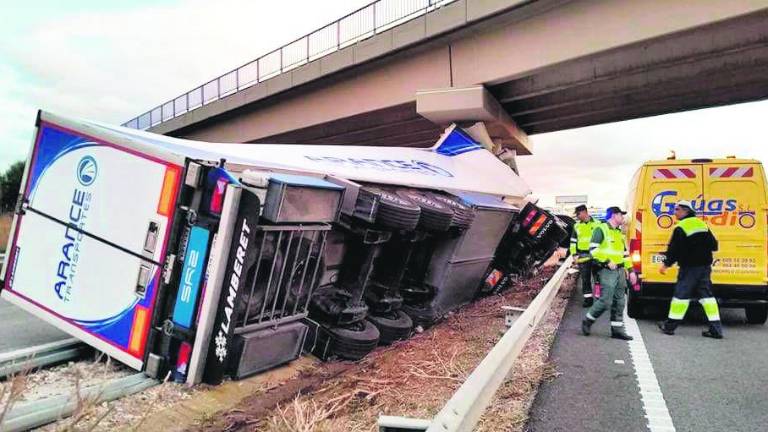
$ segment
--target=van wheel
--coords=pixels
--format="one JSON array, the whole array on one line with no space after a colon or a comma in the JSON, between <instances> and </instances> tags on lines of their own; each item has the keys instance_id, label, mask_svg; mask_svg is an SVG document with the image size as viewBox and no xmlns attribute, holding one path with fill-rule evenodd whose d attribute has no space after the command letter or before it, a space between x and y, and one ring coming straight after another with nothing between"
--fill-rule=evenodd
<instances>
[{"instance_id":1,"label":"van wheel","mask_svg":"<svg viewBox=\"0 0 768 432\"><path fill-rule=\"evenodd\" d=\"M640 319L644 317L644 302L643 302L635 296L630 293L627 304L627 313L630 318L636 319Z\"/></svg>"},{"instance_id":2,"label":"van wheel","mask_svg":"<svg viewBox=\"0 0 768 432\"><path fill-rule=\"evenodd\" d=\"M746 314L747 322L750 324L764 324L768 318L768 305L753 305L751 306L746 306L745 310Z\"/></svg>"}]
</instances>

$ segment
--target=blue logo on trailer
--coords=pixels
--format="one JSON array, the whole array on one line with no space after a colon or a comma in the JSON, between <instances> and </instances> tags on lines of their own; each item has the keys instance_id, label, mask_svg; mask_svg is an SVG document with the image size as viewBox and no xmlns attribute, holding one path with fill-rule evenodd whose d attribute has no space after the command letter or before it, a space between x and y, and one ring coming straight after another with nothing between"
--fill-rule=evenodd
<instances>
[{"instance_id":1,"label":"blue logo on trailer","mask_svg":"<svg viewBox=\"0 0 768 432\"><path fill-rule=\"evenodd\" d=\"M88 155L82 158L78 163L77 168L77 178L80 183L84 186L90 186L95 180L98 173L98 166L95 159L92 156Z\"/></svg>"},{"instance_id":2,"label":"blue logo on trailer","mask_svg":"<svg viewBox=\"0 0 768 432\"><path fill-rule=\"evenodd\" d=\"M191 229L187 245L185 257L175 305L173 315L173 322L176 324L186 328L191 328L193 318L197 299L199 293L201 280L205 270L205 258L208 246L209 230L196 226Z\"/></svg>"},{"instance_id":3,"label":"blue logo on trailer","mask_svg":"<svg viewBox=\"0 0 768 432\"><path fill-rule=\"evenodd\" d=\"M457 156L469 152L482 149L482 146L479 144L467 134L458 128L454 128L445 138L436 150L437 153L448 156Z\"/></svg>"}]
</instances>

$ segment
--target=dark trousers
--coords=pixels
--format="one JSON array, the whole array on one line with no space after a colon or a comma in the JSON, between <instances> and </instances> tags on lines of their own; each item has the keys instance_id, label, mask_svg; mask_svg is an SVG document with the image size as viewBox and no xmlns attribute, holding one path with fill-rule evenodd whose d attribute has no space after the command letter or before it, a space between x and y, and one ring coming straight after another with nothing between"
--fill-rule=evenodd
<instances>
[{"instance_id":1,"label":"dark trousers","mask_svg":"<svg viewBox=\"0 0 768 432\"><path fill-rule=\"evenodd\" d=\"M593 264L591 260L586 261L578 264L582 288L583 298L593 298L593 272L594 274Z\"/></svg>"},{"instance_id":2,"label":"dark trousers","mask_svg":"<svg viewBox=\"0 0 768 432\"><path fill-rule=\"evenodd\" d=\"M666 328L673 331L683 319L687 311L691 299L697 299L701 304L710 323L710 326L714 331L721 332L721 328L719 312L717 302L712 293L711 272L711 266L698 266L694 267L681 267L679 273L669 311L668 318L665 324Z\"/></svg>"}]
</instances>

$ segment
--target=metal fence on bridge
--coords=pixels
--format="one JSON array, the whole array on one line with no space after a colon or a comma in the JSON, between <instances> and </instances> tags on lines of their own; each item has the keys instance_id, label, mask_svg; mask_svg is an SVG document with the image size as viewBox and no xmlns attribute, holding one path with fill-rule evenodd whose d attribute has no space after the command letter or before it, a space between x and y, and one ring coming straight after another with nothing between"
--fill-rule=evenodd
<instances>
[{"instance_id":1,"label":"metal fence on bridge","mask_svg":"<svg viewBox=\"0 0 768 432\"><path fill-rule=\"evenodd\" d=\"M457 0L377 0L329 24L222 75L196 88L158 106L126 122L123 126L144 130L230 95L320 58L375 35L380 32L404 23Z\"/></svg>"}]
</instances>

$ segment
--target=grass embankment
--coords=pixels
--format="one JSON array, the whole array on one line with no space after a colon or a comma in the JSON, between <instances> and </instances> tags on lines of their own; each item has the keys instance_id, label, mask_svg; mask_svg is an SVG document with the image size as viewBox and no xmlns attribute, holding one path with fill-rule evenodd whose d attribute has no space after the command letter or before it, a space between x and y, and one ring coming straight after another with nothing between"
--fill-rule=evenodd
<instances>
[{"instance_id":1,"label":"grass embankment","mask_svg":"<svg viewBox=\"0 0 768 432\"><path fill-rule=\"evenodd\" d=\"M386 347L381 347L359 363L353 364L336 376L313 379L336 362L322 364L313 371L308 371L290 382L247 398L235 408L209 417L190 430L198 432L230 431L297 432L371 432L377 430L376 419L383 414L427 418L434 416L499 339L504 328L502 305L526 307L556 269L551 266L530 279L517 281L511 289L502 295L482 299L462 309L434 327L408 340ZM524 348L509 379L496 395L478 427L479 431L521 432L524 428L530 407L540 383L556 375L553 365L548 360L548 352L575 279L570 277L544 320ZM306 383L303 387L291 386L297 381Z\"/></svg>"}]
</instances>

